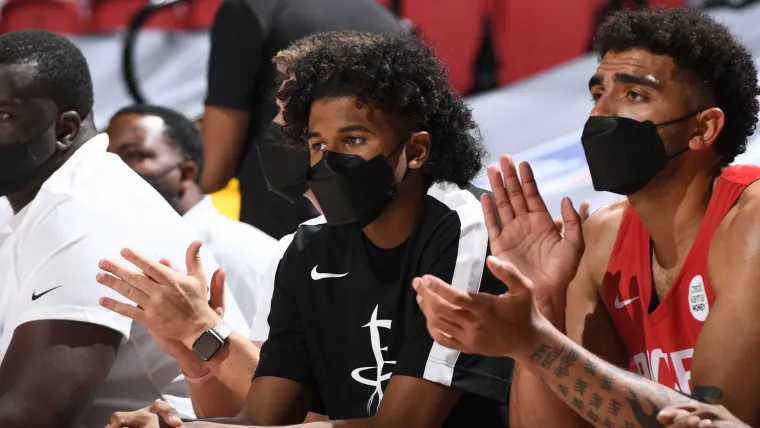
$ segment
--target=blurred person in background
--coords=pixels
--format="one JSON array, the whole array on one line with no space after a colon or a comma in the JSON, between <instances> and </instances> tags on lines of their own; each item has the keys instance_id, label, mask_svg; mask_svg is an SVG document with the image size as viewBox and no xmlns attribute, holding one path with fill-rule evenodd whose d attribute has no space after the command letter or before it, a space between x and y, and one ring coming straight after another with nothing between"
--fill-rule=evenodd
<instances>
[{"instance_id":1,"label":"blurred person in background","mask_svg":"<svg viewBox=\"0 0 760 428\"><path fill-rule=\"evenodd\" d=\"M205 376L197 363L179 367L176 360L179 342L153 339L149 331L125 317L116 317L98 303L100 297L120 298L96 283L97 265L102 256L117 257L124 246L138 246L156 257L183 258L187 246L196 236L168 204L115 155L107 153L108 136L97 134L93 120L93 90L88 65L81 51L65 37L42 31L24 31L0 35L0 197L7 197L14 214L0 229L0 423L2 427L100 427L113 411L125 408L142 408L159 398L172 403L182 415L194 415L183 370L189 379ZM232 297L218 325L247 335L247 327ZM225 392L222 384L210 380L198 394L217 394ZM217 294L223 294L224 283L217 282ZM203 256L215 266L212 255ZM202 299L208 306L204 289Z\"/></svg>"},{"instance_id":2,"label":"blurred person in background","mask_svg":"<svg viewBox=\"0 0 760 428\"><path fill-rule=\"evenodd\" d=\"M491 265L510 286L510 293L497 299L485 294L464 294L430 277L418 288L431 333L439 343L467 352L515 357L516 363L511 395L513 427L659 427L658 412L668 405L698 405L698 401L720 404L748 425L760 425L760 325L755 317L760 307L760 244L760 167L731 164L744 152L758 122L758 73L752 54L727 27L705 13L685 8L661 8L613 13L600 28L594 43L601 60L588 85L594 103L581 138L594 189L626 196L599 210L582 225L567 200L561 209L567 226L564 238L555 231L528 164L520 165L520 178L510 157L502 158L503 182L499 169L488 169L499 215L484 201L494 259Z\"/></svg>"},{"instance_id":3,"label":"blurred person in background","mask_svg":"<svg viewBox=\"0 0 760 428\"><path fill-rule=\"evenodd\" d=\"M698 402L691 402L689 403L668 406L659 413L657 419L666 428L751 428L733 415L724 407L725 406Z\"/></svg>"},{"instance_id":4,"label":"blurred person in background","mask_svg":"<svg viewBox=\"0 0 760 428\"><path fill-rule=\"evenodd\" d=\"M301 38L318 32L349 29L365 31L393 30L401 26L394 17L374 0L225 0L217 13L211 33L211 50L208 75L208 91L202 125L202 133L206 159L202 180L202 188L207 194L220 190L236 175L240 181L241 205L240 220L253 226L277 239L295 231L299 224L318 215L310 203L302 197L294 204L268 190L254 146L260 143L265 127L277 114L277 107L271 95L276 75L271 59L279 51Z\"/></svg>"},{"instance_id":5,"label":"blurred person in background","mask_svg":"<svg viewBox=\"0 0 760 428\"><path fill-rule=\"evenodd\" d=\"M178 112L162 107L147 105L135 105L121 109L112 118L106 132L109 136L108 151L117 155L131 168L147 181L196 231L201 241L208 247L218 263L225 268L227 282L239 306L249 323L255 318L258 307L268 308L269 302L258 302L260 298L271 296L271 286L265 284L267 270L272 263L280 260L276 250L277 240L249 225L231 220L220 214L214 206L209 195L205 195L199 187L204 155L200 134L194 123ZM269 314L265 308L264 318Z\"/></svg>"},{"instance_id":6,"label":"blurred person in background","mask_svg":"<svg viewBox=\"0 0 760 428\"><path fill-rule=\"evenodd\" d=\"M325 214L327 224L300 226L278 269L269 319L270 329L240 420L262 426L298 424L309 409L322 406L332 420L321 426L373 427L401 426L412 427L465 426L477 418L479 427L503 427L507 421L506 402L512 363L509 359L468 355L440 347L432 341L410 286L411 278L423 272L437 272L464 289L500 293L506 288L482 269L488 249L487 234L476 195L483 192L466 185L481 169L484 150L470 113L463 101L453 94L442 67L423 43L409 34L379 34L371 44L332 43L307 54L295 67L293 80L287 83L279 96L285 102L286 139L299 142L308 126L310 165L307 180ZM176 274L143 257L138 268L164 272L156 282L133 272L115 270L107 285L126 295L132 287L150 289L166 287L205 288L205 283ZM214 314L207 310L196 315L212 325ZM158 427L156 415L147 425L119 424L111 426ZM192 422L188 426L218 426L209 422ZM178 339L190 343L192 336Z\"/></svg>"}]
</instances>

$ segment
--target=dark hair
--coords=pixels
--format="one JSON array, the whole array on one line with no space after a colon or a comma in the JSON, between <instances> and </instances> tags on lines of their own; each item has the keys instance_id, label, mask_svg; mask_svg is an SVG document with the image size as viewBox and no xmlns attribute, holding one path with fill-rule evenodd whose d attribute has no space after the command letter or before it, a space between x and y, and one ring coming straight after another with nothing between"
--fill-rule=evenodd
<instances>
[{"instance_id":1,"label":"dark hair","mask_svg":"<svg viewBox=\"0 0 760 428\"><path fill-rule=\"evenodd\" d=\"M125 107L120 110L113 116L112 120L122 115L131 114L154 116L161 118L165 124L165 134L182 156L183 160L196 162L198 169L198 174L195 180L200 181L203 164L203 148L201 136L195 123L179 112L163 107L151 105L139 104Z\"/></svg>"},{"instance_id":2,"label":"dark hair","mask_svg":"<svg viewBox=\"0 0 760 428\"><path fill-rule=\"evenodd\" d=\"M470 110L459 96L454 94L443 66L436 60L432 50L417 37L406 32L390 32L379 34L370 34L359 42L328 43L311 51L298 60L293 70L295 81L288 82L278 95L283 101L287 101L284 116L286 122L285 133L295 141L303 141L303 131L307 128L311 105L316 99L332 97L355 96L358 100L410 122L413 127L410 131L426 131L432 136L431 152L422 170L436 182L450 182L463 185L475 177L482 167L485 150Z\"/></svg>"},{"instance_id":3,"label":"dark hair","mask_svg":"<svg viewBox=\"0 0 760 428\"><path fill-rule=\"evenodd\" d=\"M85 58L80 50L75 44L64 37L50 32L38 30L25 30L0 35L0 64L36 64L37 72L35 79L55 103L61 111L74 110L84 119L92 112L93 102L93 87L89 69Z\"/></svg>"},{"instance_id":4,"label":"dark hair","mask_svg":"<svg viewBox=\"0 0 760 428\"><path fill-rule=\"evenodd\" d=\"M684 70L696 85L696 90L706 94L725 115L725 124L715 143L721 158L721 164L729 164L739 155L745 152L748 138L753 134L757 124L759 90L756 69L751 53L730 33L729 29L704 13L693 9L683 8L668 9L656 8L613 13L600 27L595 40L595 49L602 58L607 52L621 52L636 48L644 49L655 54L672 57L680 72Z\"/></svg>"}]
</instances>

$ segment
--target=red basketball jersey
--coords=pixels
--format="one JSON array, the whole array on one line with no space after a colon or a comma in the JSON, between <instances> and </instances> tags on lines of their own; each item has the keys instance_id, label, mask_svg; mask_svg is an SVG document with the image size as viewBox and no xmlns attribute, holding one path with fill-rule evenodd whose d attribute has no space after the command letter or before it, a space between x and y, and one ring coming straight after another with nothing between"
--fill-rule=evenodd
<instances>
[{"instance_id":1,"label":"red basketball jersey","mask_svg":"<svg viewBox=\"0 0 760 428\"><path fill-rule=\"evenodd\" d=\"M630 355L632 370L643 376L687 394L691 393L691 363L697 338L714 302L715 294L709 280L707 268L708 253L713 235L724 217L747 186L760 178L760 167L738 165L728 167L718 179L696 238L670 290L650 315L648 311L653 291L650 235L630 205L626 210L604 278L602 292L604 303Z\"/></svg>"}]
</instances>

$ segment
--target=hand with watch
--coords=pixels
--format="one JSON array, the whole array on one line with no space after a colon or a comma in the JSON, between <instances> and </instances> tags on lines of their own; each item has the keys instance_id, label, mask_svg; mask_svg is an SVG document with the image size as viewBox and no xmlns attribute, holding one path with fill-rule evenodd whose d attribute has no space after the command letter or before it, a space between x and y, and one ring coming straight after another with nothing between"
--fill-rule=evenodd
<instances>
[{"instance_id":1,"label":"hand with watch","mask_svg":"<svg viewBox=\"0 0 760 428\"><path fill-rule=\"evenodd\" d=\"M181 366L188 364L199 368L198 363L211 360L224 346L233 329L223 322L225 273L221 268L213 274L211 281L211 300L207 299L209 286L199 252L202 244L197 240L188 247L186 255L187 275L172 268L168 261L155 262L130 249L123 249L120 255L143 272L136 271L109 260L101 260L98 267L105 272L98 273L96 280L138 305L133 306L105 297L99 301L102 306L131 319L147 328L159 345L168 353L177 359ZM190 358L190 349L196 358ZM192 378L194 374L186 373Z\"/></svg>"}]
</instances>

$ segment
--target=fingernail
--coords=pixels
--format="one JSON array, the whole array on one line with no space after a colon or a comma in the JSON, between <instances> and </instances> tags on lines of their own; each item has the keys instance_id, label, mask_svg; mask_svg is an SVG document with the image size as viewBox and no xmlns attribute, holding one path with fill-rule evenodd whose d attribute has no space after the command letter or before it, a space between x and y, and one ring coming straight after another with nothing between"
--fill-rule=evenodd
<instances>
[{"instance_id":1,"label":"fingernail","mask_svg":"<svg viewBox=\"0 0 760 428\"><path fill-rule=\"evenodd\" d=\"M103 273L100 273L96 274L96 281L100 283L102 283L105 279L105 275Z\"/></svg>"},{"instance_id":2,"label":"fingernail","mask_svg":"<svg viewBox=\"0 0 760 428\"><path fill-rule=\"evenodd\" d=\"M100 260L98 264L98 267L102 269L107 269L108 265L108 262L105 260Z\"/></svg>"},{"instance_id":3,"label":"fingernail","mask_svg":"<svg viewBox=\"0 0 760 428\"><path fill-rule=\"evenodd\" d=\"M131 250L127 248L125 248L121 250L120 254L125 257L129 256L131 254Z\"/></svg>"},{"instance_id":4,"label":"fingernail","mask_svg":"<svg viewBox=\"0 0 760 428\"><path fill-rule=\"evenodd\" d=\"M415 291L417 291L419 286L420 280L419 278L415 278L412 283L412 286Z\"/></svg>"},{"instance_id":5,"label":"fingernail","mask_svg":"<svg viewBox=\"0 0 760 428\"><path fill-rule=\"evenodd\" d=\"M99 304L105 308L110 309L111 309L109 306L109 302L104 298L100 298L99 300Z\"/></svg>"}]
</instances>

